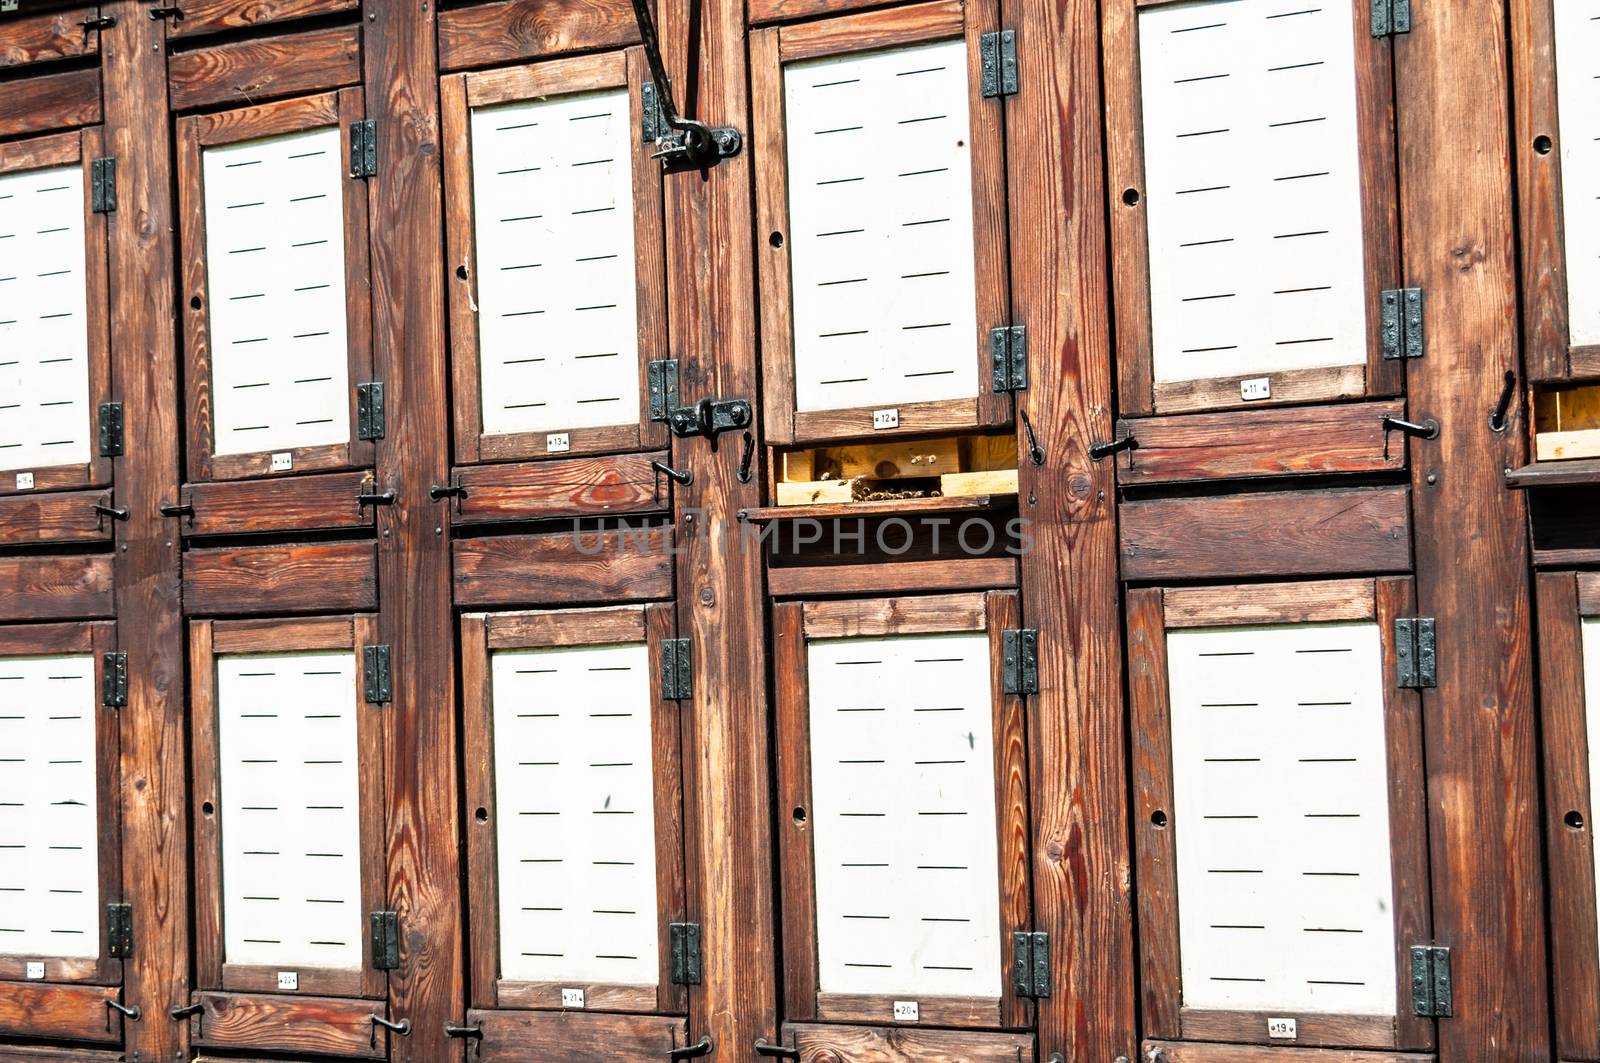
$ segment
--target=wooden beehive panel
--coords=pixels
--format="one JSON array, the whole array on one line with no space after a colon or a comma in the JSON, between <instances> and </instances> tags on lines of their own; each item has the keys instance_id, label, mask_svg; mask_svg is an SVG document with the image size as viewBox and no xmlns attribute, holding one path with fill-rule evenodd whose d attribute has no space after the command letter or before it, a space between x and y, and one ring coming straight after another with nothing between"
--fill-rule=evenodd
<instances>
[{"instance_id":1,"label":"wooden beehive panel","mask_svg":"<svg viewBox=\"0 0 1600 1063\"><path fill-rule=\"evenodd\" d=\"M355 969L361 967L366 913L362 912L360 810L354 653L334 652L223 655L217 658L217 736L221 793L224 956L229 964L289 968Z\"/></svg>"},{"instance_id":2,"label":"wooden beehive panel","mask_svg":"<svg viewBox=\"0 0 1600 1063\"><path fill-rule=\"evenodd\" d=\"M214 413L214 454L221 456L339 444L350 440L343 182L345 178L338 127L322 128L204 148L202 155Z\"/></svg>"},{"instance_id":3,"label":"wooden beehive panel","mask_svg":"<svg viewBox=\"0 0 1600 1063\"><path fill-rule=\"evenodd\" d=\"M1183 1004L1193 1009L1393 1015L1397 994L1381 639L1377 623L1356 622L1183 630L1168 634L1173 775Z\"/></svg>"},{"instance_id":4,"label":"wooden beehive panel","mask_svg":"<svg viewBox=\"0 0 1600 1063\"><path fill-rule=\"evenodd\" d=\"M1600 9L1590 0L1554 0L1556 76L1561 152L1562 204L1567 276L1569 342L1573 347L1600 344L1600 265Z\"/></svg>"},{"instance_id":5,"label":"wooden beehive panel","mask_svg":"<svg viewBox=\"0 0 1600 1063\"><path fill-rule=\"evenodd\" d=\"M634 231L632 156L628 90L621 88L473 109L471 121L483 431L490 435L635 424L639 419L638 318Z\"/></svg>"},{"instance_id":6,"label":"wooden beehive panel","mask_svg":"<svg viewBox=\"0 0 1600 1063\"><path fill-rule=\"evenodd\" d=\"M93 655L0 658L0 954L25 957L94 958L100 954L100 915L95 673Z\"/></svg>"},{"instance_id":7,"label":"wooden beehive panel","mask_svg":"<svg viewBox=\"0 0 1600 1063\"><path fill-rule=\"evenodd\" d=\"M1600 744L1600 617L1586 617L1582 622L1585 686L1585 697L1588 749L1589 795L1600 792ZM1600 847L1596 847L1594 855L1596 866L1595 882L1600 883Z\"/></svg>"},{"instance_id":8,"label":"wooden beehive panel","mask_svg":"<svg viewBox=\"0 0 1600 1063\"><path fill-rule=\"evenodd\" d=\"M83 178L80 166L68 165L0 175L0 470L22 470L83 463L91 459L87 302Z\"/></svg>"},{"instance_id":9,"label":"wooden beehive panel","mask_svg":"<svg viewBox=\"0 0 1600 1063\"><path fill-rule=\"evenodd\" d=\"M989 636L975 633L814 640L808 646L818 977L822 993L998 998L1001 986L993 723Z\"/></svg>"},{"instance_id":10,"label":"wooden beehive panel","mask_svg":"<svg viewBox=\"0 0 1600 1063\"><path fill-rule=\"evenodd\" d=\"M493 723L501 978L517 981L657 985L659 965L656 847L649 651L643 642L498 651L492 654Z\"/></svg>"},{"instance_id":11,"label":"wooden beehive panel","mask_svg":"<svg viewBox=\"0 0 1600 1063\"><path fill-rule=\"evenodd\" d=\"M796 410L809 411L971 397L979 393L974 347L977 330L974 266L973 183L966 42L961 39L788 63L783 76L787 140Z\"/></svg>"},{"instance_id":12,"label":"wooden beehive panel","mask_svg":"<svg viewBox=\"0 0 1600 1063\"><path fill-rule=\"evenodd\" d=\"M1313 6L1270 0L1225 0L1213 3L1161 5L1140 10L1139 24L1154 375L1158 387L1176 382L1366 363L1368 330L1354 48L1348 4ZM1241 399L1270 398L1270 394L1241 393Z\"/></svg>"}]
</instances>

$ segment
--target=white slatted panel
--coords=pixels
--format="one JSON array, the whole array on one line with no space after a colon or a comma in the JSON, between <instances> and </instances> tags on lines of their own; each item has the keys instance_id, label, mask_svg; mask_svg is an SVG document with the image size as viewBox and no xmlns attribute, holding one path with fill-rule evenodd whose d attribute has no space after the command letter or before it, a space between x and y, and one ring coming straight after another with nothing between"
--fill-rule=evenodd
<instances>
[{"instance_id":1,"label":"white slatted panel","mask_svg":"<svg viewBox=\"0 0 1600 1063\"><path fill-rule=\"evenodd\" d=\"M635 424L640 416L636 276L629 98L625 88L472 110L471 118L477 269L477 290L484 432L496 434Z\"/></svg>"},{"instance_id":2,"label":"white slatted panel","mask_svg":"<svg viewBox=\"0 0 1600 1063\"><path fill-rule=\"evenodd\" d=\"M1143 8L1139 20L1154 366L1157 381L1185 380L1363 363L1366 357L1366 314L1351 0L1224 0Z\"/></svg>"},{"instance_id":3,"label":"white slatted panel","mask_svg":"<svg viewBox=\"0 0 1600 1063\"><path fill-rule=\"evenodd\" d=\"M339 129L332 127L203 149L203 171L216 455L248 453L343 443L350 439L343 199L344 170Z\"/></svg>"},{"instance_id":4,"label":"white slatted panel","mask_svg":"<svg viewBox=\"0 0 1600 1063\"><path fill-rule=\"evenodd\" d=\"M366 916L361 905L359 772L354 655L348 651L289 654L229 655L217 658L218 728L222 827L225 958L228 963L290 968L360 968Z\"/></svg>"},{"instance_id":5,"label":"white slatted panel","mask_svg":"<svg viewBox=\"0 0 1600 1063\"><path fill-rule=\"evenodd\" d=\"M1600 345L1600 0L1554 0L1557 81L1569 315L1569 335L1572 346Z\"/></svg>"},{"instance_id":6,"label":"white slatted panel","mask_svg":"<svg viewBox=\"0 0 1600 1063\"><path fill-rule=\"evenodd\" d=\"M84 201L81 169L76 165L0 175L0 470L21 470L82 463L91 459L88 364L87 297L85 266Z\"/></svg>"},{"instance_id":7,"label":"white slatted panel","mask_svg":"<svg viewBox=\"0 0 1600 1063\"><path fill-rule=\"evenodd\" d=\"M1390 1015L1395 1012L1396 978L1381 645L1376 623L1334 623L1174 631L1168 637L1183 999L1187 1007Z\"/></svg>"},{"instance_id":8,"label":"white slatted panel","mask_svg":"<svg viewBox=\"0 0 1600 1063\"><path fill-rule=\"evenodd\" d=\"M977 395L972 181L966 43L959 40L788 64L784 69L797 410L806 411L967 397Z\"/></svg>"},{"instance_id":9,"label":"white slatted panel","mask_svg":"<svg viewBox=\"0 0 1600 1063\"><path fill-rule=\"evenodd\" d=\"M492 668L502 978L514 980L656 985L659 971L649 654L644 643L495 652Z\"/></svg>"},{"instance_id":10,"label":"white slatted panel","mask_svg":"<svg viewBox=\"0 0 1600 1063\"><path fill-rule=\"evenodd\" d=\"M56 958L98 957L99 951L99 909L95 715L96 709L94 659L90 654L33 658L0 658L0 954Z\"/></svg>"},{"instance_id":11,"label":"white slatted panel","mask_svg":"<svg viewBox=\"0 0 1600 1063\"><path fill-rule=\"evenodd\" d=\"M1586 684L1586 704L1587 738L1592 819L1594 803L1593 795L1600 794L1600 618L1587 618L1582 623ZM1600 851L1594 855L1596 863L1596 881L1600 883Z\"/></svg>"},{"instance_id":12,"label":"white slatted panel","mask_svg":"<svg viewBox=\"0 0 1600 1063\"><path fill-rule=\"evenodd\" d=\"M820 988L837 993L998 997L1002 990L998 935L999 901L989 636L979 633L813 641L809 646L811 764Z\"/></svg>"}]
</instances>

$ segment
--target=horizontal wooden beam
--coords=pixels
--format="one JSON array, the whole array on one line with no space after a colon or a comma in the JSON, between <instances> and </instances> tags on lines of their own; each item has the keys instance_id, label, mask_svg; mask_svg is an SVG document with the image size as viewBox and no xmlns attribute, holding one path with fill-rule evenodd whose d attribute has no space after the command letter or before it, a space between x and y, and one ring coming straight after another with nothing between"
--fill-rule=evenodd
<instances>
[{"instance_id":1,"label":"horizontal wooden beam","mask_svg":"<svg viewBox=\"0 0 1600 1063\"><path fill-rule=\"evenodd\" d=\"M0 546L60 542L109 542L111 538L111 519L95 512L95 504L110 504L110 493L102 489L73 492L53 492L34 495L17 495L0 497Z\"/></svg>"},{"instance_id":2,"label":"horizontal wooden beam","mask_svg":"<svg viewBox=\"0 0 1600 1063\"><path fill-rule=\"evenodd\" d=\"M247 28L281 21L330 14L359 8L359 0L252 0L248 4L236 0L187 0L183 5L184 18L173 21L168 32L169 38L194 37L204 33Z\"/></svg>"},{"instance_id":3,"label":"horizontal wooden beam","mask_svg":"<svg viewBox=\"0 0 1600 1063\"><path fill-rule=\"evenodd\" d=\"M669 528L655 527L630 531L580 532L470 539L456 543L454 553L455 603L460 606L597 604L612 602L668 599L672 596L673 538Z\"/></svg>"},{"instance_id":4,"label":"horizontal wooden beam","mask_svg":"<svg viewBox=\"0 0 1600 1063\"><path fill-rule=\"evenodd\" d=\"M1283 1063L1289 1057L1296 1063L1434 1063L1437 1057L1430 1053L1404 1053L1393 1051L1370 1051L1347 1049L1289 1049L1279 1046L1257 1046L1159 1041L1146 1041L1145 1056L1160 1063Z\"/></svg>"},{"instance_id":5,"label":"horizontal wooden beam","mask_svg":"<svg viewBox=\"0 0 1600 1063\"><path fill-rule=\"evenodd\" d=\"M107 1001L119 1000L120 991L116 987L32 982L0 982L0 1033L33 1038L55 1038L91 1042L121 1042L123 1018L105 1005Z\"/></svg>"},{"instance_id":6,"label":"horizontal wooden beam","mask_svg":"<svg viewBox=\"0 0 1600 1063\"><path fill-rule=\"evenodd\" d=\"M379 1001L206 992L195 994L195 1000L205 1011L190 1018L193 1044L218 1047L326 1053L368 1059L387 1059L387 1033L379 1027L375 1037L371 1015L385 1015L385 1004Z\"/></svg>"},{"instance_id":7,"label":"horizontal wooden beam","mask_svg":"<svg viewBox=\"0 0 1600 1063\"><path fill-rule=\"evenodd\" d=\"M628 514L668 508L667 479L651 469L651 461L667 459L666 452L647 453L464 467L456 473L456 483L467 491L455 506L452 522L460 526L487 522Z\"/></svg>"},{"instance_id":8,"label":"horizontal wooden beam","mask_svg":"<svg viewBox=\"0 0 1600 1063\"><path fill-rule=\"evenodd\" d=\"M834 1063L845 1059L853 1063L922 1063L927 1060L958 1060L962 1063L1016 1063L1017 1059L1034 1059L1034 1037L1027 1033L998 1033L798 1024L784 1026L785 1043L799 1048L801 1063Z\"/></svg>"},{"instance_id":9,"label":"horizontal wooden beam","mask_svg":"<svg viewBox=\"0 0 1600 1063\"><path fill-rule=\"evenodd\" d=\"M355 471L304 476L272 481L223 481L193 484L185 490L184 501L195 509L193 515L175 518L174 522L185 537L230 534L253 534L290 531L331 530L373 526L373 508L358 505L357 496L367 489L367 473Z\"/></svg>"},{"instance_id":10,"label":"horizontal wooden beam","mask_svg":"<svg viewBox=\"0 0 1600 1063\"><path fill-rule=\"evenodd\" d=\"M612 1063L619 1060L665 1060L673 1049L687 1044L687 1024L683 1018L648 1015L603 1014L597 1013L475 1010L468 1013L467 1024L481 1027L483 1033L472 1054L479 1063Z\"/></svg>"},{"instance_id":11,"label":"horizontal wooden beam","mask_svg":"<svg viewBox=\"0 0 1600 1063\"><path fill-rule=\"evenodd\" d=\"M61 619L86 619L110 617L114 612L112 558L108 555L0 558L0 621L31 621Z\"/></svg>"},{"instance_id":12,"label":"horizontal wooden beam","mask_svg":"<svg viewBox=\"0 0 1600 1063\"><path fill-rule=\"evenodd\" d=\"M33 63L98 53L100 49L99 32L86 31L81 24L86 14L83 10L68 9L9 19L0 24L0 69L9 69Z\"/></svg>"},{"instance_id":13,"label":"horizontal wooden beam","mask_svg":"<svg viewBox=\"0 0 1600 1063\"><path fill-rule=\"evenodd\" d=\"M7 82L0 96L0 136L15 136L55 129L68 129L98 123L102 117L100 74L95 68L45 75Z\"/></svg>"},{"instance_id":14,"label":"horizontal wooden beam","mask_svg":"<svg viewBox=\"0 0 1600 1063\"><path fill-rule=\"evenodd\" d=\"M1019 577L1018 559L1007 557L984 557L862 564L806 565L768 568L768 593L775 597L810 597L1006 588L1016 587Z\"/></svg>"},{"instance_id":15,"label":"horizontal wooden beam","mask_svg":"<svg viewBox=\"0 0 1600 1063\"><path fill-rule=\"evenodd\" d=\"M376 548L372 543L350 542L189 550L183 556L183 591L185 611L190 616L214 616L314 612L362 611L377 608Z\"/></svg>"},{"instance_id":16,"label":"horizontal wooden beam","mask_svg":"<svg viewBox=\"0 0 1600 1063\"><path fill-rule=\"evenodd\" d=\"M639 41L631 4L626 0L507 0L449 9L440 13L438 31L441 70L454 70L539 57L625 46Z\"/></svg>"},{"instance_id":17,"label":"horizontal wooden beam","mask_svg":"<svg viewBox=\"0 0 1600 1063\"><path fill-rule=\"evenodd\" d=\"M183 110L226 103L251 104L278 97L333 89L360 83L360 30L352 26L233 43L174 54L168 62L169 93L172 109Z\"/></svg>"}]
</instances>

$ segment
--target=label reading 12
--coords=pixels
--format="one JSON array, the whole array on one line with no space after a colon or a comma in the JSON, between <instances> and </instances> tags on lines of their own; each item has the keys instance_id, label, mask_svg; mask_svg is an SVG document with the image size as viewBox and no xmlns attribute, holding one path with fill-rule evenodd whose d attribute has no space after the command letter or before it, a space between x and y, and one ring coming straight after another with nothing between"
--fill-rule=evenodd
<instances>
[{"instance_id":1,"label":"label reading 12","mask_svg":"<svg viewBox=\"0 0 1600 1063\"><path fill-rule=\"evenodd\" d=\"M1297 1039L1297 1021L1293 1018L1279 1018L1275 1017L1267 1019L1267 1029L1269 1037L1277 1039Z\"/></svg>"},{"instance_id":2,"label":"label reading 12","mask_svg":"<svg viewBox=\"0 0 1600 1063\"><path fill-rule=\"evenodd\" d=\"M876 410L873 413L873 428L877 430L897 428L899 424L899 412L897 408Z\"/></svg>"}]
</instances>

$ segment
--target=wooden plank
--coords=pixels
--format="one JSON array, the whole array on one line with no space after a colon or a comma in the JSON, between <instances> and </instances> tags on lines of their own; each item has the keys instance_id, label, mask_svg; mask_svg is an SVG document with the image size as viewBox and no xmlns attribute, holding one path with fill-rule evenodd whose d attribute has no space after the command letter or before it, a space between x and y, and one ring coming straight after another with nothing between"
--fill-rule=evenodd
<instances>
[{"instance_id":1,"label":"wooden plank","mask_svg":"<svg viewBox=\"0 0 1600 1063\"><path fill-rule=\"evenodd\" d=\"M1523 337L1528 374L1532 380L1559 380L1569 373L1568 289L1562 223L1561 138L1558 107L1554 17L1552 0L1513 0L1509 5L1513 90L1511 96L1516 138L1516 157L1523 299Z\"/></svg>"},{"instance_id":2,"label":"wooden plank","mask_svg":"<svg viewBox=\"0 0 1600 1063\"><path fill-rule=\"evenodd\" d=\"M256 534L268 532L330 530L373 526L374 509L357 504L356 495L371 489L370 473L342 472L305 476L272 481L230 481L190 483L184 490L183 500L194 508L194 515L172 518L185 537L230 534Z\"/></svg>"},{"instance_id":3,"label":"wooden plank","mask_svg":"<svg viewBox=\"0 0 1600 1063\"><path fill-rule=\"evenodd\" d=\"M438 30L441 69L449 70L633 44L639 39L630 4L619 0L504 0L497 2L447 10L440 15Z\"/></svg>"},{"instance_id":4,"label":"wooden plank","mask_svg":"<svg viewBox=\"0 0 1600 1063\"><path fill-rule=\"evenodd\" d=\"M807 18L881 6L885 0L753 0L749 5L748 17L752 26L761 25L777 22L794 21Z\"/></svg>"},{"instance_id":5,"label":"wooden plank","mask_svg":"<svg viewBox=\"0 0 1600 1063\"><path fill-rule=\"evenodd\" d=\"M981 592L935 596L810 602L803 606L804 634L809 639L979 631L985 629L985 597Z\"/></svg>"},{"instance_id":6,"label":"wooden plank","mask_svg":"<svg viewBox=\"0 0 1600 1063\"><path fill-rule=\"evenodd\" d=\"M902 499L762 507L753 507L739 511L739 519L757 524L778 520L809 518L821 520L840 517L860 517L893 515L911 518L927 513L978 511L994 508L999 501L1010 501L1009 496L982 495Z\"/></svg>"},{"instance_id":7,"label":"wooden plank","mask_svg":"<svg viewBox=\"0 0 1600 1063\"><path fill-rule=\"evenodd\" d=\"M94 509L95 504L111 504L109 492L93 490L76 492L0 497L0 544L9 545L54 542L87 542L108 541L112 538L111 519L97 514Z\"/></svg>"},{"instance_id":8,"label":"wooden plank","mask_svg":"<svg viewBox=\"0 0 1600 1063\"><path fill-rule=\"evenodd\" d=\"M85 556L45 556L0 558L0 621L28 621L109 617L114 613L112 557L108 555Z\"/></svg>"},{"instance_id":9,"label":"wooden plank","mask_svg":"<svg viewBox=\"0 0 1600 1063\"><path fill-rule=\"evenodd\" d=\"M1250 624L1315 623L1351 620L1372 620L1375 616L1375 589L1373 580L1333 580L1325 581L1167 589L1164 596L1166 628L1179 628Z\"/></svg>"},{"instance_id":10,"label":"wooden plank","mask_svg":"<svg viewBox=\"0 0 1600 1063\"><path fill-rule=\"evenodd\" d=\"M1264 576L1404 572L1411 566L1410 511L1407 488L1393 487L1167 499L1126 503L1121 509L1122 571L1127 580L1214 579Z\"/></svg>"},{"instance_id":11,"label":"wooden plank","mask_svg":"<svg viewBox=\"0 0 1600 1063\"><path fill-rule=\"evenodd\" d=\"M41 75L8 83L7 91L0 94L0 136L17 136L30 133L88 125L102 120L100 72L96 69L84 69L62 73Z\"/></svg>"},{"instance_id":12,"label":"wooden plank","mask_svg":"<svg viewBox=\"0 0 1600 1063\"><path fill-rule=\"evenodd\" d=\"M455 523L465 525L510 520L526 520L646 512L667 506L667 480L651 468L651 461L666 459L666 452L643 453L460 468L455 482L468 492L455 506Z\"/></svg>"},{"instance_id":13,"label":"wooden plank","mask_svg":"<svg viewBox=\"0 0 1600 1063\"><path fill-rule=\"evenodd\" d=\"M107 1001L120 1001L120 990L114 987L23 982L0 983L0 1033L29 1037L92 1042L116 1042L122 1039L123 1019L105 1005Z\"/></svg>"},{"instance_id":14,"label":"wooden plank","mask_svg":"<svg viewBox=\"0 0 1600 1063\"><path fill-rule=\"evenodd\" d=\"M371 1016L382 1013L382 1004L372 1001L204 992L196 994L195 1001L205 1009L188 1021L195 1045L278 1051L307 1051L338 1054L363 1059L386 1059L389 1035L379 1027L375 1036Z\"/></svg>"},{"instance_id":15,"label":"wooden plank","mask_svg":"<svg viewBox=\"0 0 1600 1063\"><path fill-rule=\"evenodd\" d=\"M477 1043L475 1055L484 1063L612 1063L617 1060L666 1059L673 1048L687 1045L687 1023L683 1018L666 1016L599 1014L576 1012L512 1012L477 1010L468 1012L468 1024L482 1026L483 1036Z\"/></svg>"},{"instance_id":16,"label":"wooden plank","mask_svg":"<svg viewBox=\"0 0 1600 1063\"><path fill-rule=\"evenodd\" d=\"M335 27L305 33L238 42L177 53L169 60L170 97L173 109L182 110L228 103L254 103L266 99L331 89L360 83L360 35L357 27Z\"/></svg>"},{"instance_id":17,"label":"wooden plank","mask_svg":"<svg viewBox=\"0 0 1600 1063\"><path fill-rule=\"evenodd\" d=\"M278 546L201 549L188 551L183 558L184 607L189 616L213 616L315 611L357 611L373 609L377 603L376 550L371 543L353 542Z\"/></svg>"},{"instance_id":18,"label":"wooden plank","mask_svg":"<svg viewBox=\"0 0 1600 1063\"><path fill-rule=\"evenodd\" d=\"M168 35L173 38L185 38L218 31L243 29L281 21L325 15L358 9L360 0L191 0L184 7L184 19L175 20Z\"/></svg>"},{"instance_id":19,"label":"wooden plank","mask_svg":"<svg viewBox=\"0 0 1600 1063\"><path fill-rule=\"evenodd\" d=\"M0 1063L123 1063L124 1057L120 1050L94 1050L79 1048L62 1048L11 1046L0 1047Z\"/></svg>"},{"instance_id":20,"label":"wooden plank","mask_svg":"<svg viewBox=\"0 0 1600 1063\"><path fill-rule=\"evenodd\" d=\"M1138 449L1117 455L1118 481L1124 485L1220 479L1385 471L1404 467L1406 448L1404 435L1385 433L1382 423L1384 416L1405 417L1403 402L1374 402L1342 405L1119 420L1117 437L1131 435L1138 440Z\"/></svg>"},{"instance_id":21,"label":"wooden plank","mask_svg":"<svg viewBox=\"0 0 1600 1063\"><path fill-rule=\"evenodd\" d=\"M1600 484L1600 458L1561 461L1536 461L1508 471L1505 475L1505 481L1508 487L1521 488L1583 484Z\"/></svg>"},{"instance_id":22,"label":"wooden plank","mask_svg":"<svg viewBox=\"0 0 1600 1063\"><path fill-rule=\"evenodd\" d=\"M1127 594L1129 696L1133 736L1132 777L1134 790L1135 852L1140 883L1139 893L1141 972L1140 989L1147 1031L1160 1036L1177 1036L1180 1032L1181 971L1178 944L1178 887L1174 811L1166 626L1162 590L1142 587Z\"/></svg>"},{"instance_id":23,"label":"wooden plank","mask_svg":"<svg viewBox=\"0 0 1600 1063\"><path fill-rule=\"evenodd\" d=\"M1015 587L1018 582L1018 561L1014 558L950 558L937 560L835 565L799 565L769 568L767 582L769 594L775 597L831 596L967 590L974 587L997 588Z\"/></svg>"},{"instance_id":24,"label":"wooden plank","mask_svg":"<svg viewBox=\"0 0 1600 1063\"><path fill-rule=\"evenodd\" d=\"M0 25L0 70L17 67L33 63L99 53L100 44L98 32L86 30L81 23L97 13L93 6L50 11L10 18Z\"/></svg>"},{"instance_id":25,"label":"wooden plank","mask_svg":"<svg viewBox=\"0 0 1600 1063\"><path fill-rule=\"evenodd\" d=\"M1592 572L1578 573L1578 608L1581 616L1600 616L1600 573Z\"/></svg>"},{"instance_id":26,"label":"wooden plank","mask_svg":"<svg viewBox=\"0 0 1600 1063\"><path fill-rule=\"evenodd\" d=\"M1438 1057L1432 1054L1346 1049L1288 1049L1278 1046L1254 1046L1153 1041L1146 1041L1144 1047L1148 1058L1155 1063L1281 1063L1287 1057L1302 1063L1433 1063Z\"/></svg>"},{"instance_id":27,"label":"wooden plank","mask_svg":"<svg viewBox=\"0 0 1600 1063\"><path fill-rule=\"evenodd\" d=\"M784 1043L799 1049L802 1063L915 1063L935 1059L945 1063L1011 1063L1034 1058L1034 1037L1026 1033L993 1033L923 1030L904 1028L879 1029L860 1027L800 1024L784 1024Z\"/></svg>"},{"instance_id":28,"label":"wooden plank","mask_svg":"<svg viewBox=\"0 0 1600 1063\"><path fill-rule=\"evenodd\" d=\"M458 540L454 548L455 598L461 606L590 604L661 599L671 597L673 535L667 528L645 528L627 532L615 531Z\"/></svg>"},{"instance_id":29,"label":"wooden plank","mask_svg":"<svg viewBox=\"0 0 1600 1063\"><path fill-rule=\"evenodd\" d=\"M617 608L579 609L518 613L495 613L470 616L466 619L483 623L486 629L486 650L531 647L582 646L645 641L645 611L639 606Z\"/></svg>"}]
</instances>

